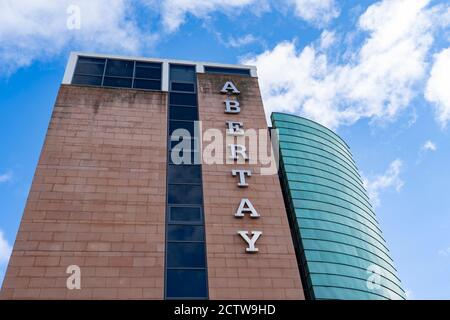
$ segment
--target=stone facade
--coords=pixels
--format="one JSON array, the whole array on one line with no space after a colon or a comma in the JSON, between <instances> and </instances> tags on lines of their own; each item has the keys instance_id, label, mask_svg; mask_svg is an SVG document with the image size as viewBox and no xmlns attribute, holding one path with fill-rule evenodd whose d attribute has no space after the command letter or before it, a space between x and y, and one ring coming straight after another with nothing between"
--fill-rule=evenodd
<instances>
[{"instance_id":1,"label":"stone facade","mask_svg":"<svg viewBox=\"0 0 450 320\"><path fill-rule=\"evenodd\" d=\"M60 89L24 213L1 293L1 298L12 299L36 298L41 299L118 299L163 299L164 267L166 149L167 93L117 89L94 88L62 85ZM70 290L66 289L67 269L68 265L78 265L81 269L81 290Z\"/></svg>"},{"instance_id":2,"label":"stone facade","mask_svg":"<svg viewBox=\"0 0 450 320\"><path fill-rule=\"evenodd\" d=\"M261 164L253 164L249 161L243 165L235 163L203 165L203 182L206 238L209 286L210 299L303 299L303 291L288 222L278 175L260 175ZM226 121L238 121L243 123L245 129L268 130L257 78L208 74L198 74L199 110L203 131L210 129L220 129L225 137L227 128ZM241 109L240 114L226 114L224 101L226 96L219 92L227 81L232 81L240 92L238 98ZM237 234L238 230L260 230L264 234L255 242L260 252L251 254L244 251L248 244ZM242 198L248 198L261 216L257 219L251 219L247 213L244 218L238 219L234 215ZM238 188L239 177L233 177L231 173L232 169L244 169L252 171L252 175L246 179L249 186L245 188ZM229 151L224 143L223 153L224 157L229 157ZM246 140L247 151L251 150ZM256 155L250 154L250 158Z\"/></svg>"}]
</instances>

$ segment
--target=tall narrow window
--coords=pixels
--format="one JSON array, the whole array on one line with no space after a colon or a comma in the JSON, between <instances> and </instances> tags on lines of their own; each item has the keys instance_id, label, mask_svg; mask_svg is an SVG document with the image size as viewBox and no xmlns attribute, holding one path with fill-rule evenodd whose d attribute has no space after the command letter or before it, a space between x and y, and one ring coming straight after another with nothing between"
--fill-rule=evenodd
<instances>
[{"instance_id":1,"label":"tall narrow window","mask_svg":"<svg viewBox=\"0 0 450 320\"><path fill-rule=\"evenodd\" d=\"M195 124L198 119L198 111L195 66L170 65L170 73L168 127L168 154L167 177L167 201L166 234L165 295L166 299L208 299L206 252L203 206L202 173L201 165L194 162L195 155L198 151L198 138L195 129ZM178 145L184 146L181 150L176 150Z\"/></svg>"}]
</instances>

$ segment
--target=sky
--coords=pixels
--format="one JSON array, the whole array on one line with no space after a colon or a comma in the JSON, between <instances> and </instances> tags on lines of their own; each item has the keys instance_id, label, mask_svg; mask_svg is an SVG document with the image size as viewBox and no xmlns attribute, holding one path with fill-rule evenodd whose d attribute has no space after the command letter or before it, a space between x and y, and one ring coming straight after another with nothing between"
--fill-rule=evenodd
<instances>
[{"instance_id":1,"label":"sky","mask_svg":"<svg viewBox=\"0 0 450 320\"><path fill-rule=\"evenodd\" d=\"M266 114L276 111L297 114L319 122L334 130L345 139L350 146L364 180L405 290L409 299L450 299L450 142L450 5L448 1L428 0L339 1L335 0L161 0L1 0L0 5L0 283L3 277L18 228L69 53L77 51L256 65Z\"/></svg>"}]
</instances>

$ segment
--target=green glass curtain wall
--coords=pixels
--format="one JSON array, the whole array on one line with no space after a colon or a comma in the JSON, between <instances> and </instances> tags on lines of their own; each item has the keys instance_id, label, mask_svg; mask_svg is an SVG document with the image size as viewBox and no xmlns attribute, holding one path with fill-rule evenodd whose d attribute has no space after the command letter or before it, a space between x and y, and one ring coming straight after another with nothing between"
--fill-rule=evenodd
<instances>
[{"instance_id":1,"label":"green glass curtain wall","mask_svg":"<svg viewBox=\"0 0 450 320\"><path fill-rule=\"evenodd\" d=\"M306 296L311 299L405 299L405 294L395 268L358 170L348 146L338 135L322 125L301 117L280 113L273 113L271 117L273 128L278 130L280 153L280 176L287 207Z\"/></svg>"}]
</instances>

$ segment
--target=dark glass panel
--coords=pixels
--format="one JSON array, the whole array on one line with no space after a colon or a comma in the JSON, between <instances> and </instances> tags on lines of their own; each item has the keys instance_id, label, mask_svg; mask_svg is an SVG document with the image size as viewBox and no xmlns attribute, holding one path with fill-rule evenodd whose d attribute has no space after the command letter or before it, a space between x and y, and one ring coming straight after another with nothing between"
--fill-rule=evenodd
<instances>
[{"instance_id":1,"label":"dark glass panel","mask_svg":"<svg viewBox=\"0 0 450 320\"><path fill-rule=\"evenodd\" d=\"M227 68L219 67L211 67L205 66L205 71L206 73L223 74L232 74L241 75L250 76L250 70L248 69Z\"/></svg>"},{"instance_id":2,"label":"dark glass panel","mask_svg":"<svg viewBox=\"0 0 450 320\"><path fill-rule=\"evenodd\" d=\"M205 246L203 242L197 243L190 243L169 242L167 245L167 268L200 268L205 267Z\"/></svg>"},{"instance_id":3,"label":"dark glass panel","mask_svg":"<svg viewBox=\"0 0 450 320\"><path fill-rule=\"evenodd\" d=\"M170 165L168 169L168 183L190 183L201 184L201 167L198 165Z\"/></svg>"},{"instance_id":4,"label":"dark glass panel","mask_svg":"<svg viewBox=\"0 0 450 320\"><path fill-rule=\"evenodd\" d=\"M75 72L75 74L85 74L102 76L104 71L104 64L88 63L83 63L79 62L76 67Z\"/></svg>"},{"instance_id":5,"label":"dark glass panel","mask_svg":"<svg viewBox=\"0 0 450 320\"><path fill-rule=\"evenodd\" d=\"M167 270L167 285L166 294L168 298L181 298L185 297L194 298L207 298L207 287L206 270Z\"/></svg>"},{"instance_id":6,"label":"dark glass panel","mask_svg":"<svg viewBox=\"0 0 450 320\"><path fill-rule=\"evenodd\" d=\"M186 83L172 82L171 85L171 90L175 91L194 92L195 92L195 87L193 83Z\"/></svg>"},{"instance_id":7,"label":"dark glass panel","mask_svg":"<svg viewBox=\"0 0 450 320\"><path fill-rule=\"evenodd\" d=\"M204 226L179 225L168 225L168 241L204 241Z\"/></svg>"},{"instance_id":8,"label":"dark glass panel","mask_svg":"<svg viewBox=\"0 0 450 320\"><path fill-rule=\"evenodd\" d=\"M168 185L168 204L202 204L202 190L201 186L191 185Z\"/></svg>"},{"instance_id":9,"label":"dark glass panel","mask_svg":"<svg viewBox=\"0 0 450 320\"><path fill-rule=\"evenodd\" d=\"M82 63L86 62L87 63L94 63L103 64L105 63L105 59L103 58L97 58L83 57L79 57L78 59L78 63Z\"/></svg>"},{"instance_id":10,"label":"dark glass panel","mask_svg":"<svg viewBox=\"0 0 450 320\"><path fill-rule=\"evenodd\" d=\"M183 222L181 221L190 222L197 222L202 220L201 212L201 208L199 207L170 207L170 220L172 221Z\"/></svg>"},{"instance_id":11,"label":"dark glass panel","mask_svg":"<svg viewBox=\"0 0 450 320\"><path fill-rule=\"evenodd\" d=\"M170 104L177 105L181 105L196 106L197 104L196 94L186 93L170 93Z\"/></svg>"},{"instance_id":12,"label":"dark glass panel","mask_svg":"<svg viewBox=\"0 0 450 320\"><path fill-rule=\"evenodd\" d=\"M169 106L170 119L173 120L171 119L186 120L198 120L198 115L197 108L193 107Z\"/></svg>"},{"instance_id":13,"label":"dark glass panel","mask_svg":"<svg viewBox=\"0 0 450 320\"><path fill-rule=\"evenodd\" d=\"M87 85L92 85L99 86L101 85L102 77L100 76L94 76L78 75L74 75L72 80L72 84Z\"/></svg>"},{"instance_id":14,"label":"dark glass panel","mask_svg":"<svg viewBox=\"0 0 450 320\"><path fill-rule=\"evenodd\" d=\"M177 128L178 129L183 129L187 130L188 133L189 131L189 137L194 138L194 132L195 122L193 121L175 121L171 120L170 122L169 120L169 135L171 136ZM184 133L180 131L175 133L178 135Z\"/></svg>"},{"instance_id":15,"label":"dark glass panel","mask_svg":"<svg viewBox=\"0 0 450 320\"><path fill-rule=\"evenodd\" d=\"M136 61L136 67L141 67L152 68L156 68L161 69L161 63L144 62L142 62Z\"/></svg>"},{"instance_id":16,"label":"dark glass panel","mask_svg":"<svg viewBox=\"0 0 450 320\"><path fill-rule=\"evenodd\" d=\"M122 78L116 78L106 77L105 76L103 85L105 86L114 87L118 87L131 88L132 83L132 79Z\"/></svg>"},{"instance_id":17,"label":"dark glass panel","mask_svg":"<svg viewBox=\"0 0 450 320\"><path fill-rule=\"evenodd\" d=\"M170 65L170 79L173 81L195 82L196 80L196 71L194 66L176 65Z\"/></svg>"},{"instance_id":18,"label":"dark glass panel","mask_svg":"<svg viewBox=\"0 0 450 320\"><path fill-rule=\"evenodd\" d=\"M136 67L135 73L135 77L137 78L154 79L161 79L161 69L149 68L144 68Z\"/></svg>"},{"instance_id":19,"label":"dark glass panel","mask_svg":"<svg viewBox=\"0 0 450 320\"><path fill-rule=\"evenodd\" d=\"M147 80L135 79L134 82L134 88L142 89L157 90L161 90L161 81L157 80Z\"/></svg>"},{"instance_id":20,"label":"dark glass panel","mask_svg":"<svg viewBox=\"0 0 450 320\"><path fill-rule=\"evenodd\" d=\"M108 76L128 77L132 77L133 75L134 61L108 59L106 69L106 71L105 75Z\"/></svg>"}]
</instances>

